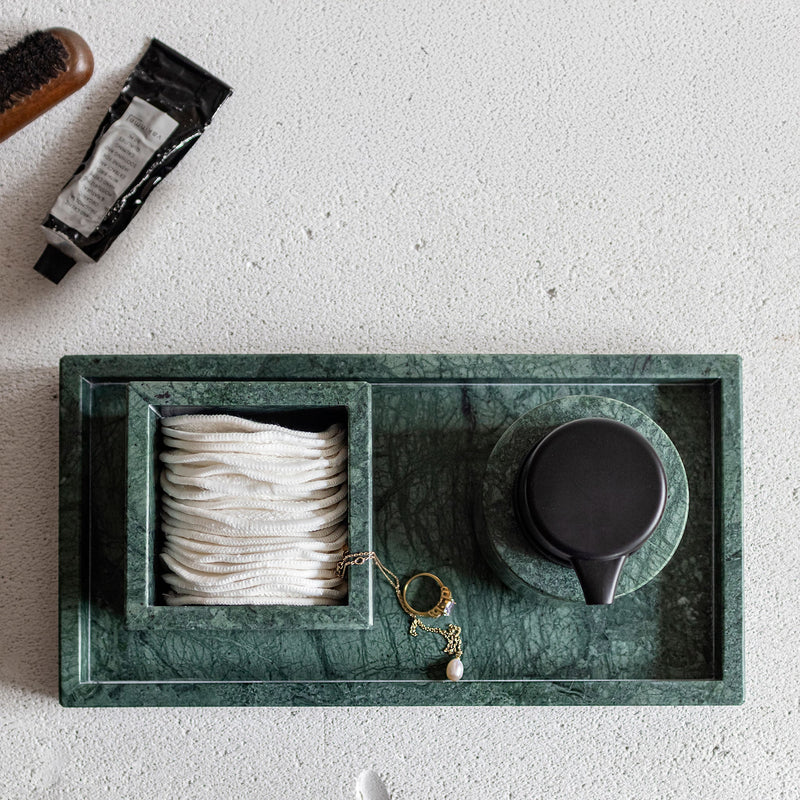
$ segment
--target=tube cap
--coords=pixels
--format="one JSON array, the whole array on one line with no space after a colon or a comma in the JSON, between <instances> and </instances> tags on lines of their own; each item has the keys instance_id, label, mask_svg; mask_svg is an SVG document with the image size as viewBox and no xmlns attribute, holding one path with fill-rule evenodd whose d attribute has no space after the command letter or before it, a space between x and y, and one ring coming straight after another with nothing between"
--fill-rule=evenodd
<instances>
[{"instance_id":1,"label":"tube cap","mask_svg":"<svg viewBox=\"0 0 800 800\"><path fill-rule=\"evenodd\" d=\"M47 245L44 251L38 260L35 266L35 270L46 277L54 283L58 284L76 262L75 260L52 245Z\"/></svg>"}]
</instances>

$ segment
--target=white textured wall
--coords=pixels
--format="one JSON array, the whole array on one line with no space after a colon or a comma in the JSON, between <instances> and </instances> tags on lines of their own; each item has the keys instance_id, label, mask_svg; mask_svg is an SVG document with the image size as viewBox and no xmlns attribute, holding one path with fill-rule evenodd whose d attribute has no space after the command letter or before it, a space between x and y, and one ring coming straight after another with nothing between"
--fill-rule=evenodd
<instances>
[{"instance_id":1,"label":"white textured wall","mask_svg":"<svg viewBox=\"0 0 800 800\"><path fill-rule=\"evenodd\" d=\"M798 248L800 197L800 10L794 2L338 2L42 1L3 5L0 46L8 46L28 30L62 24L80 31L95 49L96 75L86 88L0 147L0 798L352 798L358 772L377 769L396 798L797 798L800 729L797 598L800 435L800 300ZM732 708L266 709L61 709L57 702L57 361L65 353L273 352L735 352L745 356L746 705ZM121 82L153 34L231 82L236 93L189 156L153 195L139 217L97 268L77 268L56 288L31 270L42 246L37 224L76 165Z\"/></svg>"}]
</instances>

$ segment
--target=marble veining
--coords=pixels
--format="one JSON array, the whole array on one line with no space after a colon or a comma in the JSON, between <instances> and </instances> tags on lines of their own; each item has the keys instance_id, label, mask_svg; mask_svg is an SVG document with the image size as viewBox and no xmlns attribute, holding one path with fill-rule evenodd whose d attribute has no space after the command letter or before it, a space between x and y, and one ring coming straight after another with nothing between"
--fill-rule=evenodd
<instances>
[{"instance_id":1,"label":"marble veining","mask_svg":"<svg viewBox=\"0 0 800 800\"><path fill-rule=\"evenodd\" d=\"M64 358L62 365L60 597L61 629L61 701L66 705L237 705L703 704L742 701L741 619L741 420L739 359L724 356L109 356ZM458 602L453 620L463 627L465 675L458 684L443 680L446 661L437 636L408 637L406 620L389 586L378 576L373 579L374 623L370 630L130 629L125 626L127 385L136 381L202 381L361 381L371 384L373 546L402 580L419 571L433 571L446 582ZM650 416L667 434L683 458L692 501L679 550L654 580L605 609L543 597L534 601L506 588L483 558L476 537L485 462L504 431L524 412L552 399L578 394L606 395L629 404Z\"/></svg>"}]
</instances>

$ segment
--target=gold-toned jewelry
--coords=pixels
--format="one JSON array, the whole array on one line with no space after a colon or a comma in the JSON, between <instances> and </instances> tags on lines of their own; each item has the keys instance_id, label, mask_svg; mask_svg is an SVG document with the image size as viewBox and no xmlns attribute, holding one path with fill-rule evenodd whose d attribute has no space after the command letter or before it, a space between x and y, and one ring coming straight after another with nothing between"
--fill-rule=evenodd
<instances>
[{"instance_id":1,"label":"gold-toned jewelry","mask_svg":"<svg viewBox=\"0 0 800 800\"><path fill-rule=\"evenodd\" d=\"M410 578L403 587L402 594L401 604L404 610L411 616L437 618L444 615L449 616L455 604L451 591L439 578L431 573L426 572L417 574ZM414 581L422 577L428 577L434 580L440 586L440 598L436 605L428 611L419 611L415 609L408 603L406 595L408 586Z\"/></svg>"},{"instance_id":2,"label":"gold-toned jewelry","mask_svg":"<svg viewBox=\"0 0 800 800\"><path fill-rule=\"evenodd\" d=\"M412 620L408 634L416 637L419 629L440 635L445 641L443 652L452 657L447 666L446 672L449 680L458 681L463 675L461 628L451 623L445 629L424 624L418 617L424 616L435 618L450 614L455 603L450 589L436 576L431 573L418 573L408 580L401 591L400 582L396 575L383 564L375 552L369 551L358 553L345 552L336 567L337 577L342 577L348 567L364 565L367 561L372 561L394 590L401 608ZM406 590L413 581L422 577L432 578L440 587L440 598L436 605L430 610L423 612L413 609L406 600Z\"/></svg>"}]
</instances>

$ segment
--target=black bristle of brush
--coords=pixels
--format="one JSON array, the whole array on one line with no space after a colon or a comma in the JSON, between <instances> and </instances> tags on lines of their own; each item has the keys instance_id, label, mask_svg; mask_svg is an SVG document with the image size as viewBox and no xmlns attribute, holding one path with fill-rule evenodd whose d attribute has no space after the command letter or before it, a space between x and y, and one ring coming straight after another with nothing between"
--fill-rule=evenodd
<instances>
[{"instance_id":1,"label":"black bristle of brush","mask_svg":"<svg viewBox=\"0 0 800 800\"><path fill-rule=\"evenodd\" d=\"M15 102L39 89L67 68L68 53L62 42L47 31L37 31L27 36L17 44L0 54L0 113L9 109Z\"/></svg>"}]
</instances>

